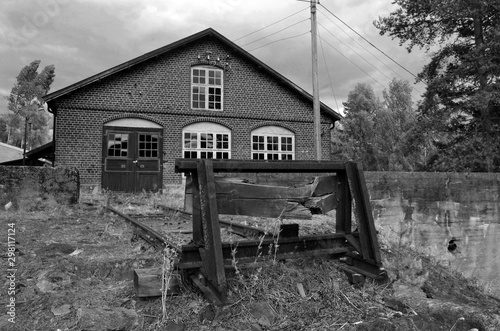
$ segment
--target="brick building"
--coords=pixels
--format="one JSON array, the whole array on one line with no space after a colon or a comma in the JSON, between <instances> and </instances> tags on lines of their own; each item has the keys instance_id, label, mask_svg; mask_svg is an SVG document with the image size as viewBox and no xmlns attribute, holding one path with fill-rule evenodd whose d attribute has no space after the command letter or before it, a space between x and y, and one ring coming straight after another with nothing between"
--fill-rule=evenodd
<instances>
[{"instance_id":1,"label":"brick building","mask_svg":"<svg viewBox=\"0 0 500 331\"><path fill-rule=\"evenodd\" d=\"M49 109L55 116L54 142L55 146L55 165L79 168L82 186L97 186L117 191L157 190L168 184L181 184L181 175L174 173L174 158L232 158L236 159L299 160L314 159L313 113L311 95L211 28L148 53L45 96ZM341 116L322 103L321 108L322 150L324 160L329 158L330 128Z\"/></svg>"}]
</instances>

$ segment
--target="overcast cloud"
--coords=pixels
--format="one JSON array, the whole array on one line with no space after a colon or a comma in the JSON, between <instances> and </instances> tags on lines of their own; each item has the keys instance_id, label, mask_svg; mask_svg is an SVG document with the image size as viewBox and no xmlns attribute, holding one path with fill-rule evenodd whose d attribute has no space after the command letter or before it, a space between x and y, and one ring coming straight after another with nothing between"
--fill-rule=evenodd
<instances>
[{"instance_id":1,"label":"overcast cloud","mask_svg":"<svg viewBox=\"0 0 500 331\"><path fill-rule=\"evenodd\" d=\"M293 0L192 0L188 1L170 0L1 0L0 5L0 54L1 58L0 75L0 96L8 95L21 68L37 59L42 61L41 67L54 63L56 70L56 76L50 92L60 89L121 63L210 27L216 30L306 90L312 93L311 72L311 46L309 2ZM408 54L398 41L379 35L372 22L380 16L386 16L393 8L390 0L323 0L318 8L319 31L321 38L319 45L320 96L322 101L334 109L340 109L357 82L370 83L378 96L382 97L382 91L393 77L414 82L414 78L365 42L330 14L327 9L333 13L411 72L417 74L426 62L426 56L418 50ZM422 84L414 85L414 102L425 89ZM0 112L6 112L7 103L3 98L0 102ZM261 30L244 38L239 37ZM268 28L262 28L282 20Z\"/></svg>"}]
</instances>

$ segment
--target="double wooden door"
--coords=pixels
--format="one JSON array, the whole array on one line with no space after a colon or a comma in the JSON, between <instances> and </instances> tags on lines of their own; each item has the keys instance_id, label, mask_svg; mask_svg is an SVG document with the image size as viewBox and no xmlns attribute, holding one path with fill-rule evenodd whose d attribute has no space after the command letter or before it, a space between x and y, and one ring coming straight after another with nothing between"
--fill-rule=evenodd
<instances>
[{"instance_id":1,"label":"double wooden door","mask_svg":"<svg viewBox=\"0 0 500 331\"><path fill-rule=\"evenodd\" d=\"M103 168L102 187L111 191L124 192L156 192L162 188L162 153L163 149L162 142L161 129L141 128L133 128L105 127L103 139Z\"/></svg>"}]
</instances>

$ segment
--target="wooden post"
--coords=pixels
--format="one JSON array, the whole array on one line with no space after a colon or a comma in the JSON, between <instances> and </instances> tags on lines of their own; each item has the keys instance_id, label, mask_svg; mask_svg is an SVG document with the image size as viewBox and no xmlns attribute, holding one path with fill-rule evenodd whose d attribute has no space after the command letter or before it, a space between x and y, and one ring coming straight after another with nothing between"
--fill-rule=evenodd
<instances>
[{"instance_id":1,"label":"wooden post","mask_svg":"<svg viewBox=\"0 0 500 331\"><path fill-rule=\"evenodd\" d=\"M207 279L210 286L215 290L215 294L219 299L219 304L226 303L226 282L219 224L215 185L213 171L213 165L211 160L201 159L197 161L197 168L200 208L203 231L204 247L199 248L203 266L203 274Z\"/></svg>"},{"instance_id":2,"label":"wooden post","mask_svg":"<svg viewBox=\"0 0 500 331\"><path fill-rule=\"evenodd\" d=\"M351 205L351 197L349 189L347 176L345 171L338 171L337 174L339 184L338 203L336 211L336 233L341 233L350 234L351 232L352 223L351 212L352 214Z\"/></svg>"},{"instance_id":3,"label":"wooden post","mask_svg":"<svg viewBox=\"0 0 500 331\"><path fill-rule=\"evenodd\" d=\"M192 217L193 225L192 223L193 231L193 243L199 247L204 247L205 244L204 241L203 227L201 215L200 196L199 181L197 172L191 172L192 190Z\"/></svg>"},{"instance_id":4,"label":"wooden post","mask_svg":"<svg viewBox=\"0 0 500 331\"><path fill-rule=\"evenodd\" d=\"M355 162L346 162L346 168L350 191L355 204L355 211L358 221L360 245L363 259L377 265L381 265L381 261L380 250L375 227L368 194L362 169Z\"/></svg>"}]
</instances>

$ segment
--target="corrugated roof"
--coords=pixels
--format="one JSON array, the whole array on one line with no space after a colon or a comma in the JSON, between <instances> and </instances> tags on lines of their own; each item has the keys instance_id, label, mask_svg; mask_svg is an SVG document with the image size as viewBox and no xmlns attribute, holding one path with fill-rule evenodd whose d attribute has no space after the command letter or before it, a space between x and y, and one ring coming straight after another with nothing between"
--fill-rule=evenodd
<instances>
[{"instance_id":1,"label":"corrugated roof","mask_svg":"<svg viewBox=\"0 0 500 331\"><path fill-rule=\"evenodd\" d=\"M159 56L200 39L210 36L214 37L227 46L240 56L246 59L262 69L286 86L292 89L312 103L313 99L312 95L249 53L213 29L209 28L202 31L160 48L142 55L133 59L85 79L61 89L49 94L44 97L45 102L49 102L74 91L105 78L155 57ZM321 102L321 111L339 121L343 116Z\"/></svg>"}]
</instances>

